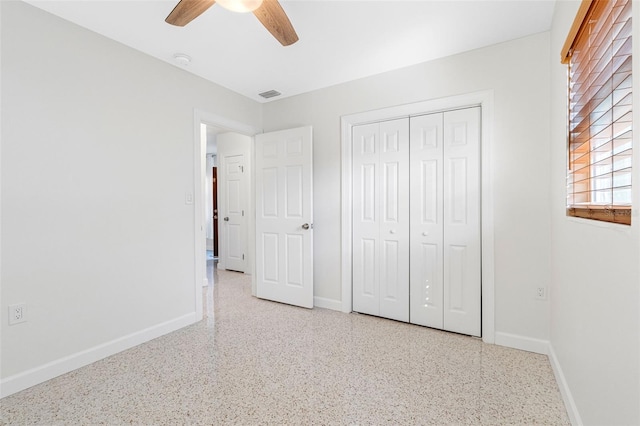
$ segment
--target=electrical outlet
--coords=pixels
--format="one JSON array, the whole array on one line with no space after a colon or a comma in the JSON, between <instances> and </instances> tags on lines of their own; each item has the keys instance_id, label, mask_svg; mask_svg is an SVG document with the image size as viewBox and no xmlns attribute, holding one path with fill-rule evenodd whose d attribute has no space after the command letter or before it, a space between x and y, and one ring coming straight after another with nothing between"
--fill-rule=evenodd
<instances>
[{"instance_id":1,"label":"electrical outlet","mask_svg":"<svg viewBox=\"0 0 640 426\"><path fill-rule=\"evenodd\" d=\"M20 304L11 305L8 307L9 311L9 325L12 325L28 321L27 320L27 310L25 302Z\"/></svg>"},{"instance_id":2,"label":"electrical outlet","mask_svg":"<svg viewBox=\"0 0 640 426\"><path fill-rule=\"evenodd\" d=\"M546 287L537 287L536 290L536 299L541 300L546 300L547 296Z\"/></svg>"}]
</instances>

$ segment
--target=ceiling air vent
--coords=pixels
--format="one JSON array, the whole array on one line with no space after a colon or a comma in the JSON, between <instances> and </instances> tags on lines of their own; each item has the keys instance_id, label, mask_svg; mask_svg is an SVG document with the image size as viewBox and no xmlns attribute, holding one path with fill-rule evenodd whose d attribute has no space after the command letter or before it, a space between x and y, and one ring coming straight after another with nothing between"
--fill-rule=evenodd
<instances>
[{"instance_id":1,"label":"ceiling air vent","mask_svg":"<svg viewBox=\"0 0 640 426\"><path fill-rule=\"evenodd\" d=\"M270 90L259 94L259 96L260 96L266 99L274 97L281 95L281 93L275 90Z\"/></svg>"}]
</instances>

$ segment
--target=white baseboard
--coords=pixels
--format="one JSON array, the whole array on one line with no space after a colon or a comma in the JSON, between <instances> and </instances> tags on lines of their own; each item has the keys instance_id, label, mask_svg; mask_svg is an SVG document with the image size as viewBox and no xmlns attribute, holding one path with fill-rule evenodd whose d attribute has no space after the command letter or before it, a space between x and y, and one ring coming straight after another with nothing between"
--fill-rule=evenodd
<instances>
[{"instance_id":1,"label":"white baseboard","mask_svg":"<svg viewBox=\"0 0 640 426\"><path fill-rule=\"evenodd\" d=\"M548 355L553 372L565 405L566 410L572 425L577 426L583 424L571 392L552 345L550 343L548 350Z\"/></svg>"},{"instance_id":2,"label":"white baseboard","mask_svg":"<svg viewBox=\"0 0 640 426\"><path fill-rule=\"evenodd\" d=\"M148 341L187 326L196 322L196 313L194 312L111 341L77 353L73 354L26 371L0 380L0 399L28 388L110 356Z\"/></svg>"},{"instance_id":3,"label":"white baseboard","mask_svg":"<svg viewBox=\"0 0 640 426\"><path fill-rule=\"evenodd\" d=\"M549 342L545 340L538 339L501 332L495 332L495 344L508 347L527 351L546 355L548 354Z\"/></svg>"},{"instance_id":4,"label":"white baseboard","mask_svg":"<svg viewBox=\"0 0 640 426\"><path fill-rule=\"evenodd\" d=\"M315 296L314 299L314 307L323 308L338 311L342 311L342 302L337 300L319 297Z\"/></svg>"}]
</instances>

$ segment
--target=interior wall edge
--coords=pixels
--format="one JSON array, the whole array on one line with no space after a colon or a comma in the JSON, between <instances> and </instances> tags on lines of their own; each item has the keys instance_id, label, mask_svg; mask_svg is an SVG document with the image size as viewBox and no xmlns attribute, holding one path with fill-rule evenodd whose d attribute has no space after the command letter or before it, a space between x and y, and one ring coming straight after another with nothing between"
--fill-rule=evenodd
<instances>
[{"instance_id":1,"label":"interior wall edge","mask_svg":"<svg viewBox=\"0 0 640 426\"><path fill-rule=\"evenodd\" d=\"M558 386L568 415L572 425L582 425L583 423L576 404L567 381L555 352L552 344L549 342L548 349L548 357Z\"/></svg>"},{"instance_id":2,"label":"interior wall edge","mask_svg":"<svg viewBox=\"0 0 640 426\"><path fill-rule=\"evenodd\" d=\"M67 373L144 343L198 322L196 313L192 312L179 317L130 334L62 358L0 380L0 399Z\"/></svg>"}]
</instances>

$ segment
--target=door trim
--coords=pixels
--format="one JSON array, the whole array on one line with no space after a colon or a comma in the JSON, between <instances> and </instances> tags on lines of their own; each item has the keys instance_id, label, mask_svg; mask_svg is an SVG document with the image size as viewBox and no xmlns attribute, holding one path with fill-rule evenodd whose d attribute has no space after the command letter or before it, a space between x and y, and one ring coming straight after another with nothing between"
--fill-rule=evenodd
<instances>
[{"instance_id":1,"label":"door trim","mask_svg":"<svg viewBox=\"0 0 640 426\"><path fill-rule=\"evenodd\" d=\"M205 124L252 137L262 131L250 125L233 120L195 108L193 121L194 135L194 178L193 182L194 206L194 284L195 291L194 296L196 321L202 320L203 316L202 285L207 280L206 273L206 234L205 227L206 223L205 200L207 196L206 191L205 180L207 179L206 168L206 135L202 135L201 124ZM253 236L252 232L254 225L251 221L251 215L248 226L249 238ZM252 202L250 197L249 211L252 212ZM253 182L249 182L253 196ZM251 293L255 294L255 285L253 284ZM255 275L252 270L252 282Z\"/></svg>"},{"instance_id":2,"label":"door trim","mask_svg":"<svg viewBox=\"0 0 640 426\"><path fill-rule=\"evenodd\" d=\"M351 137L353 126L374 122L476 106L481 106L481 176L482 180L481 205L482 263L482 338L485 343L495 343L494 223L493 170L491 163L492 153L494 94L493 89L461 95L430 100L344 116L341 117L341 165L342 169L341 190L341 250L342 254L341 271L342 295L342 311L347 313L352 312L352 165Z\"/></svg>"}]
</instances>

